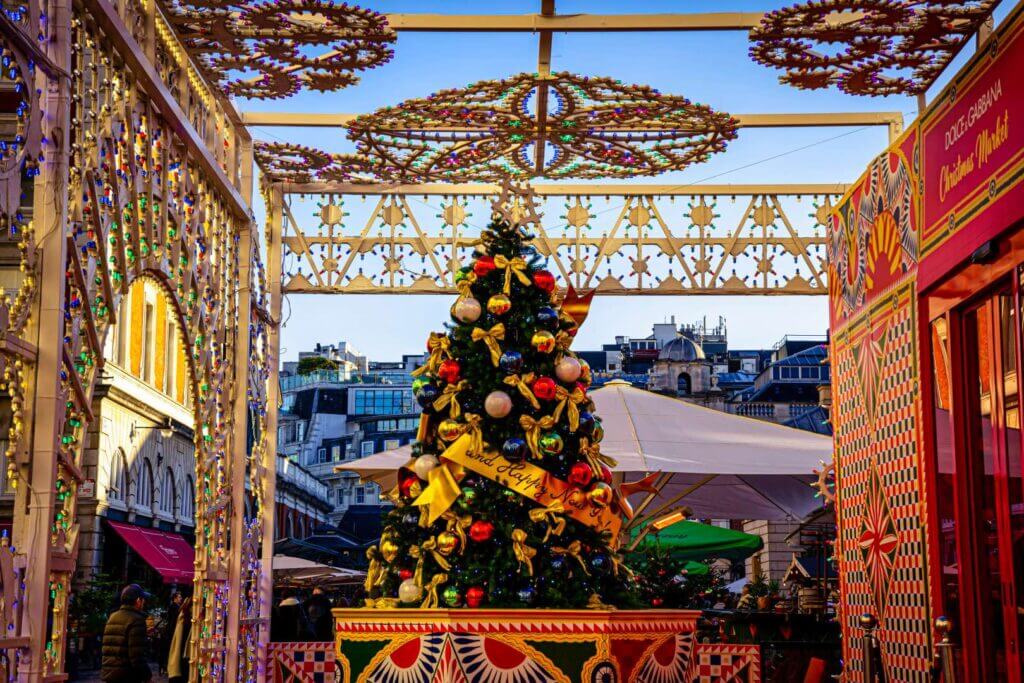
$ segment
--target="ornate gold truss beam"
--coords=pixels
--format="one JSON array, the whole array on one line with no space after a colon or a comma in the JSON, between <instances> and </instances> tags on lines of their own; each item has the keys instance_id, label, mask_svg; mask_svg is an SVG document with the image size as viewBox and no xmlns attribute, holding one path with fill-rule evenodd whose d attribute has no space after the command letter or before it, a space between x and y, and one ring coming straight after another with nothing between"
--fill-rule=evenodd
<instances>
[{"instance_id":1,"label":"ornate gold truss beam","mask_svg":"<svg viewBox=\"0 0 1024 683\"><path fill-rule=\"evenodd\" d=\"M569 284L580 290L595 289L604 294L657 295L699 294L826 295L825 227L834 201L848 189L844 184L693 186L548 184L535 186L544 216L534 244L563 288ZM469 261L488 216L485 195L498 192L497 186L430 184L386 187L336 184L274 184L283 203L284 293L453 294L454 272Z\"/></svg>"},{"instance_id":2,"label":"ornate gold truss beam","mask_svg":"<svg viewBox=\"0 0 1024 683\"><path fill-rule=\"evenodd\" d=\"M759 23L764 14L757 12L674 13L652 14L572 14L558 15L543 11L539 14L507 15L493 14L466 15L444 14L387 14L389 24L395 31L441 32L639 32L662 31L748 31Z\"/></svg>"},{"instance_id":3,"label":"ornate gold truss beam","mask_svg":"<svg viewBox=\"0 0 1024 683\"><path fill-rule=\"evenodd\" d=\"M902 133L904 120L902 112L823 112L812 113L734 114L741 127L752 128L826 127L887 126L891 141ZM289 127L344 127L360 115L348 113L333 114L288 112L245 112L241 114L242 122L248 126Z\"/></svg>"}]
</instances>

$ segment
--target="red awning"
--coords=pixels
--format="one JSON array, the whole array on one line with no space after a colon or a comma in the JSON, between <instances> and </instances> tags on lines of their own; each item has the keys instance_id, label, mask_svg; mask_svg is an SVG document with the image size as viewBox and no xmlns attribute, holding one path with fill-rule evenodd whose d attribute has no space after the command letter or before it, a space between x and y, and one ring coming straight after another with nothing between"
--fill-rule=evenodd
<instances>
[{"instance_id":1,"label":"red awning","mask_svg":"<svg viewBox=\"0 0 1024 683\"><path fill-rule=\"evenodd\" d=\"M108 520L108 523L135 552L148 564L162 576L164 583L173 584L190 583L194 578L194 548L180 535Z\"/></svg>"}]
</instances>

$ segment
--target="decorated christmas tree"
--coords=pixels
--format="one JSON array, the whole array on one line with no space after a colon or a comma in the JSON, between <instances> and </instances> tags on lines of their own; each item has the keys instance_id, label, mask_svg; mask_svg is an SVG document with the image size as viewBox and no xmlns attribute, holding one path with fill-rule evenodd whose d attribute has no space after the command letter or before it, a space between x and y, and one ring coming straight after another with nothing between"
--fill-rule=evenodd
<instances>
[{"instance_id":1,"label":"decorated christmas tree","mask_svg":"<svg viewBox=\"0 0 1024 683\"><path fill-rule=\"evenodd\" d=\"M591 379L589 367L569 349L586 309L575 299L557 303L554 275L544 269L528 228L538 220L530 190L505 185L494 205L494 219L483 234L473 262L456 273L458 294L446 331L429 335L429 360L415 372L414 394L423 412L412 458L399 472L397 489L390 494L397 507L386 516L380 544L368 551L370 566L366 583L368 606L593 608L635 605L634 578L615 550L623 516L628 514L629 486L613 488L612 461L600 453L603 430L587 392Z\"/></svg>"}]
</instances>

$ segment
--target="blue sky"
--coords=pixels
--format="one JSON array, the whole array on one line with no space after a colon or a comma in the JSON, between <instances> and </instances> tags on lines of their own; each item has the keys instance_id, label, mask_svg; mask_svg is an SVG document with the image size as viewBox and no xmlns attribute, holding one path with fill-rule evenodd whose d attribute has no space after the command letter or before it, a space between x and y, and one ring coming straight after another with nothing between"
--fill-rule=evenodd
<instances>
[{"instance_id":1,"label":"blue sky","mask_svg":"<svg viewBox=\"0 0 1024 683\"><path fill-rule=\"evenodd\" d=\"M555 34L552 53L553 70L612 77L627 82L644 83L730 113L901 111L908 124L916 114L917 102L905 97L872 98L848 96L836 90L804 92L777 83L777 72L751 62L745 32L694 33L597 33ZM333 93L304 92L284 101L237 101L241 111L365 112L437 90L536 70L536 37L531 34L498 34L400 33L392 62L363 74L360 85ZM665 183L851 183L887 144L884 128L807 128L797 129L742 130L726 152L686 171L638 181ZM596 297L590 317L577 339L577 350L598 348L616 335L645 336L653 324L674 315L678 323L726 317L732 347L767 347L786 334L823 334L827 325L826 297ZM318 342L348 341L375 360L397 359L401 354L419 352L429 331L446 321L451 298L423 296L290 295L283 304L282 357L287 360ZM540 0L461 1L365 0L360 4L382 12L491 13L528 13L538 11ZM630 13L725 11L762 11L782 6L783 2L713 1L660 2L636 0L627 6ZM255 128L256 139L296 142L336 152L352 150L342 131L320 129ZM557 12L622 13L623 3L598 0L557 0ZM257 198L257 219L263 221L263 207Z\"/></svg>"}]
</instances>

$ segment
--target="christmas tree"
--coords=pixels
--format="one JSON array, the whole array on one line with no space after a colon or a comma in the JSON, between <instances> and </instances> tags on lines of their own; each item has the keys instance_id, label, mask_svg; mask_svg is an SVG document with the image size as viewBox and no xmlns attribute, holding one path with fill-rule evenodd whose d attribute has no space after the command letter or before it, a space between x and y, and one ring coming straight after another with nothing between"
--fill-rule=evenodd
<instances>
[{"instance_id":1,"label":"christmas tree","mask_svg":"<svg viewBox=\"0 0 1024 683\"><path fill-rule=\"evenodd\" d=\"M505 185L495 205L495 218L483 234L472 264L455 274L459 294L445 332L430 334L428 362L416 371L414 393L423 411L411 461L400 470L397 489L391 493L397 507L386 516L380 544L368 550L367 602L368 606L593 608L635 605L634 579L615 550L623 515L629 512L621 489L612 487L611 460L599 452L603 431L586 391L591 380L589 367L569 349L579 325L567 306L557 306L554 275L544 269L527 227L538 222L530 191Z\"/></svg>"}]
</instances>

